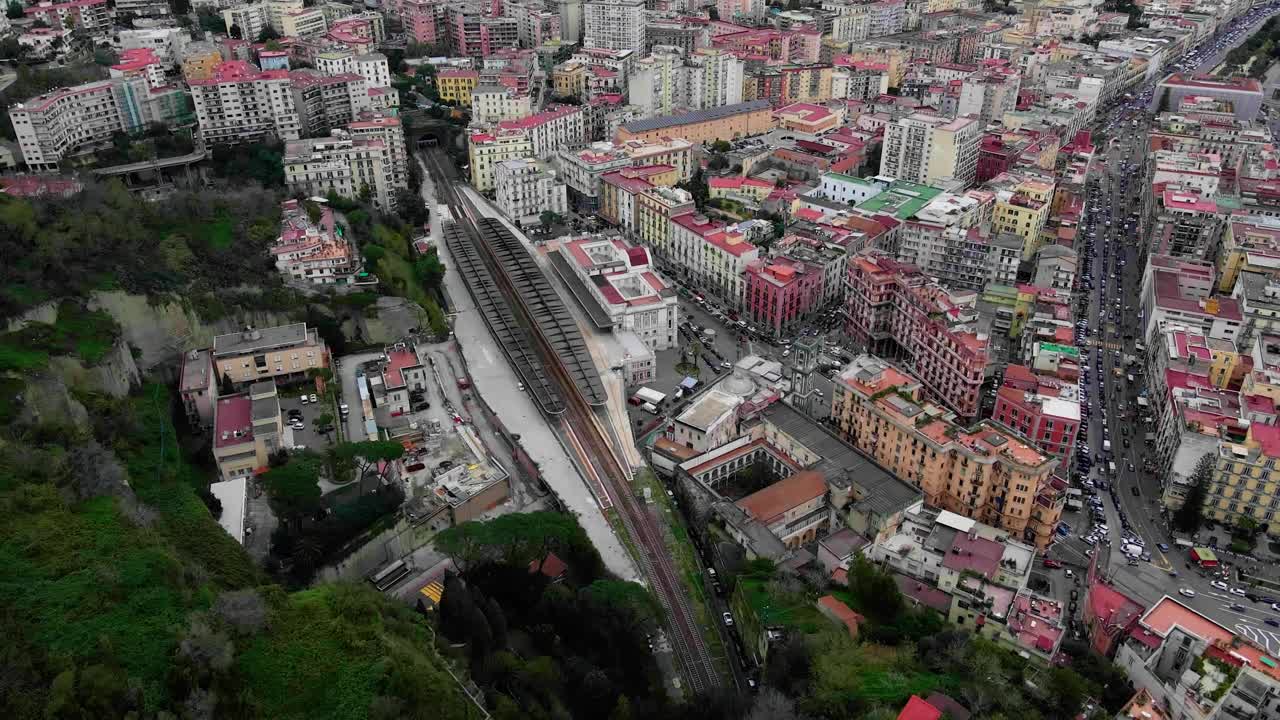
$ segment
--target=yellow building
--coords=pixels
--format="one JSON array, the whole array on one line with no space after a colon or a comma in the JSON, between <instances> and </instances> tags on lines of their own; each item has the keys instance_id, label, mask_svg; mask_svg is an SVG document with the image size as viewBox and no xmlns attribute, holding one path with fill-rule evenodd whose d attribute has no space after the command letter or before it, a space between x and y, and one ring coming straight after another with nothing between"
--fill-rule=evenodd
<instances>
[{"instance_id":1,"label":"yellow building","mask_svg":"<svg viewBox=\"0 0 1280 720\"><path fill-rule=\"evenodd\" d=\"M1066 499L1053 476L1058 460L1043 453L1013 431L997 423L985 420L965 430L953 422L954 414L923 399L921 382L881 359L866 354L854 359L833 382L831 418L842 436L902 480L920 488L927 503L1007 531L1042 550L1051 542Z\"/></svg>"},{"instance_id":2,"label":"yellow building","mask_svg":"<svg viewBox=\"0 0 1280 720\"><path fill-rule=\"evenodd\" d=\"M668 165L674 168L678 177L677 182L691 179L694 171L693 144L687 140L680 138L661 138L650 141L631 141L619 143L618 147L631 161L633 165Z\"/></svg>"},{"instance_id":3,"label":"yellow building","mask_svg":"<svg viewBox=\"0 0 1280 720\"><path fill-rule=\"evenodd\" d=\"M1273 537L1280 536L1280 523L1276 522L1276 508L1280 506L1280 463L1275 462L1280 453L1280 427L1253 422L1242 442L1223 441L1219 443L1215 466L1204 504L1204 515L1226 526L1236 525L1241 518L1248 517L1267 528L1267 534Z\"/></svg>"},{"instance_id":4,"label":"yellow building","mask_svg":"<svg viewBox=\"0 0 1280 720\"><path fill-rule=\"evenodd\" d=\"M554 66L552 73L552 86L555 97L567 97L572 96L585 99L587 92L587 85L589 74L586 64L580 62L570 61Z\"/></svg>"},{"instance_id":5,"label":"yellow building","mask_svg":"<svg viewBox=\"0 0 1280 720\"><path fill-rule=\"evenodd\" d=\"M691 195L687 190L671 187L655 187L644 191L636 199L636 210L638 233L643 244L660 252L668 254L671 250L671 217L697 210Z\"/></svg>"},{"instance_id":6,"label":"yellow building","mask_svg":"<svg viewBox=\"0 0 1280 720\"><path fill-rule=\"evenodd\" d=\"M886 64L890 87L899 87L910 59L909 51L901 47L882 45L877 45L872 47L852 50L848 55L850 61L867 61Z\"/></svg>"},{"instance_id":7,"label":"yellow building","mask_svg":"<svg viewBox=\"0 0 1280 720\"><path fill-rule=\"evenodd\" d=\"M681 138L692 143L709 143L718 140L730 141L753 135L762 134L777 127L771 104L765 99L740 103L673 115L636 120L619 126L614 139L620 144L635 139L651 142L662 141L671 138Z\"/></svg>"},{"instance_id":8,"label":"yellow building","mask_svg":"<svg viewBox=\"0 0 1280 720\"><path fill-rule=\"evenodd\" d=\"M307 380L309 372L330 367L327 347L315 328L308 328L305 322L269 328L248 328L243 331L215 336L213 344L213 361L218 379L225 377L238 387L270 379L282 384Z\"/></svg>"},{"instance_id":9,"label":"yellow building","mask_svg":"<svg viewBox=\"0 0 1280 720\"><path fill-rule=\"evenodd\" d=\"M1023 239L1022 260L1027 261L1033 259L1041 244L1041 232L1048 218L1052 206L1054 182L1041 176L1027 177L1011 173L1003 173L987 183L985 189L993 191L997 197L992 216L992 224L995 231L1015 234Z\"/></svg>"},{"instance_id":10,"label":"yellow building","mask_svg":"<svg viewBox=\"0 0 1280 720\"><path fill-rule=\"evenodd\" d=\"M1218 260L1219 292L1228 295L1232 293L1240 273L1253 271L1272 276L1280 275L1280 229L1252 224L1246 220L1234 218L1227 223Z\"/></svg>"},{"instance_id":11,"label":"yellow building","mask_svg":"<svg viewBox=\"0 0 1280 720\"><path fill-rule=\"evenodd\" d=\"M282 448L283 425L276 383L268 380L252 384L248 392L219 397L214 404L214 431L212 451L222 480L253 476L257 470L269 467L269 457Z\"/></svg>"},{"instance_id":12,"label":"yellow building","mask_svg":"<svg viewBox=\"0 0 1280 720\"><path fill-rule=\"evenodd\" d=\"M438 94L441 100L447 102L452 102L460 106L469 107L471 103L471 95L478 83L479 73L474 70L451 68L437 72L435 80Z\"/></svg>"},{"instance_id":13,"label":"yellow building","mask_svg":"<svg viewBox=\"0 0 1280 720\"><path fill-rule=\"evenodd\" d=\"M193 42L184 51L182 63L182 77L187 81L207 80L212 78L214 70L224 60L217 46L207 42Z\"/></svg>"},{"instance_id":14,"label":"yellow building","mask_svg":"<svg viewBox=\"0 0 1280 720\"><path fill-rule=\"evenodd\" d=\"M490 132L475 132L469 136L469 159L471 171L471 182L476 191L487 192L494 190L496 166L500 163L511 159L533 157L533 149L531 139L524 129L500 129Z\"/></svg>"}]
</instances>

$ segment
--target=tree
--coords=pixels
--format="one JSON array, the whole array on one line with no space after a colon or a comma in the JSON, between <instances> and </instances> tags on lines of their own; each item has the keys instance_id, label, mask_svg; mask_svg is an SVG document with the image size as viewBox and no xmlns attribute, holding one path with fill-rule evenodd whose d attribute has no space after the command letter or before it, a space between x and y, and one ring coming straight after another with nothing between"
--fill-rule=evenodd
<instances>
[{"instance_id":1,"label":"tree","mask_svg":"<svg viewBox=\"0 0 1280 720\"><path fill-rule=\"evenodd\" d=\"M262 43L273 40L276 40L280 38L279 34L275 29L270 26L265 26L260 32L257 38L257 42Z\"/></svg>"},{"instance_id":2,"label":"tree","mask_svg":"<svg viewBox=\"0 0 1280 720\"><path fill-rule=\"evenodd\" d=\"M313 425L317 431L323 433L327 436L333 431L334 417L330 412L323 413L313 420Z\"/></svg>"},{"instance_id":3,"label":"tree","mask_svg":"<svg viewBox=\"0 0 1280 720\"><path fill-rule=\"evenodd\" d=\"M219 395L222 396L231 395L235 393L235 388L234 384L225 370L221 375L219 381Z\"/></svg>"},{"instance_id":4,"label":"tree","mask_svg":"<svg viewBox=\"0 0 1280 720\"><path fill-rule=\"evenodd\" d=\"M557 213L550 210L545 210L539 216L539 222L545 231L549 231L551 226L563 223L563 218Z\"/></svg>"},{"instance_id":5,"label":"tree","mask_svg":"<svg viewBox=\"0 0 1280 720\"><path fill-rule=\"evenodd\" d=\"M119 63L119 56L113 49L108 46L103 46L94 49L93 58L94 63L103 66L111 66Z\"/></svg>"},{"instance_id":6,"label":"tree","mask_svg":"<svg viewBox=\"0 0 1280 720\"><path fill-rule=\"evenodd\" d=\"M461 577L451 571L446 577L439 607L440 615L440 626L445 635L454 641L465 641L469 636L469 619L474 608L474 603L469 589Z\"/></svg>"},{"instance_id":7,"label":"tree","mask_svg":"<svg viewBox=\"0 0 1280 720\"><path fill-rule=\"evenodd\" d=\"M1215 467L1215 457L1211 454L1205 454L1198 462L1192 474L1190 487L1185 496L1182 505L1174 514L1172 521L1174 527L1181 532L1194 533L1199 530L1202 520L1204 502L1208 494L1208 485Z\"/></svg>"},{"instance_id":8,"label":"tree","mask_svg":"<svg viewBox=\"0 0 1280 720\"><path fill-rule=\"evenodd\" d=\"M23 5L16 0L10 0L7 6L6 15L9 19L19 19L25 15Z\"/></svg>"},{"instance_id":9,"label":"tree","mask_svg":"<svg viewBox=\"0 0 1280 720\"><path fill-rule=\"evenodd\" d=\"M232 24L228 30L228 35L235 39L242 39L243 31L241 27L237 24Z\"/></svg>"},{"instance_id":10,"label":"tree","mask_svg":"<svg viewBox=\"0 0 1280 720\"><path fill-rule=\"evenodd\" d=\"M269 469L262 477L273 505L292 528L296 529L303 517L313 513L320 507L321 493L318 482L322 464L320 457L314 453L306 452L291 458L288 463L280 467Z\"/></svg>"},{"instance_id":11,"label":"tree","mask_svg":"<svg viewBox=\"0 0 1280 720\"><path fill-rule=\"evenodd\" d=\"M417 259L414 264L415 275L421 284L430 291L435 291L441 286L445 272L445 266L440 261L438 254L433 251Z\"/></svg>"},{"instance_id":12,"label":"tree","mask_svg":"<svg viewBox=\"0 0 1280 720\"><path fill-rule=\"evenodd\" d=\"M725 153L732 150L732 145L727 141L721 139L714 141L711 145L711 150L716 153Z\"/></svg>"},{"instance_id":13,"label":"tree","mask_svg":"<svg viewBox=\"0 0 1280 720\"><path fill-rule=\"evenodd\" d=\"M492 632L493 646L495 650L501 650L506 648L508 640L508 626L506 618L501 606L494 598L490 597L485 602L483 606L484 615Z\"/></svg>"}]
</instances>

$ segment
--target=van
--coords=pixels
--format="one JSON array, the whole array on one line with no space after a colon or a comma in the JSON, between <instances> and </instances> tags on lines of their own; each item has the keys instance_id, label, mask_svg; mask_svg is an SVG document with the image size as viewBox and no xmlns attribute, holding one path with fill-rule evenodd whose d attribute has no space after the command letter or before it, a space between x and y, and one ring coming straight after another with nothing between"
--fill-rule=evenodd
<instances>
[{"instance_id":1,"label":"van","mask_svg":"<svg viewBox=\"0 0 1280 720\"><path fill-rule=\"evenodd\" d=\"M652 414L657 415L659 411L657 407L651 403L647 402L641 405L641 409Z\"/></svg>"},{"instance_id":2,"label":"van","mask_svg":"<svg viewBox=\"0 0 1280 720\"><path fill-rule=\"evenodd\" d=\"M1111 444L1109 440L1104 440L1103 447L1104 452L1111 452Z\"/></svg>"}]
</instances>

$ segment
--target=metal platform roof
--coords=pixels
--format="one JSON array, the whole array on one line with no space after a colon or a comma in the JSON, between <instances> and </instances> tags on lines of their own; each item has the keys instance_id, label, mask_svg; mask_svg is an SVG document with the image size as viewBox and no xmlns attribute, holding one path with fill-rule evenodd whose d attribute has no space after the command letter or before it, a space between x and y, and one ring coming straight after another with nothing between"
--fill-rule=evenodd
<instances>
[{"instance_id":1,"label":"metal platform roof","mask_svg":"<svg viewBox=\"0 0 1280 720\"><path fill-rule=\"evenodd\" d=\"M503 265L503 270L554 352L565 366L575 386L588 404L597 406L606 403L607 397L598 370L581 333L569 310L522 243L498 219L482 218L475 224L481 235L480 240L488 245L494 256Z\"/></svg>"},{"instance_id":2,"label":"metal platform roof","mask_svg":"<svg viewBox=\"0 0 1280 720\"><path fill-rule=\"evenodd\" d=\"M575 272L561 249L557 249L547 253L553 267L571 293L597 328L603 330L612 330L614 325L612 318L591 293L589 289Z\"/></svg>"},{"instance_id":3,"label":"metal platform roof","mask_svg":"<svg viewBox=\"0 0 1280 720\"><path fill-rule=\"evenodd\" d=\"M485 320L506 355L542 410L548 414L557 415L564 413L566 408L557 388L547 375L545 367L533 349L528 333L517 321L509 303L500 291L490 269L484 262L470 235L456 222L448 221L443 224L443 235L450 254Z\"/></svg>"}]
</instances>

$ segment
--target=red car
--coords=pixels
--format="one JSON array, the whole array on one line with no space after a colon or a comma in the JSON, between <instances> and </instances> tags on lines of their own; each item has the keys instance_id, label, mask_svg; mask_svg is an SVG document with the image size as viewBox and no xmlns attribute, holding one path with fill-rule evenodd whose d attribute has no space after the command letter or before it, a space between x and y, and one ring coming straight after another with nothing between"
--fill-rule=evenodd
<instances>
[{"instance_id":1,"label":"red car","mask_svg":"<svg viewBox=\"0 0 1280 720\"><path fill-rule=\"evenodd\" d=\"M1063 562L1048 558L1044 558L1042 562L1043 566L1047 568L1052 568L1054 569L1063 567Z\"/></svg>"}]
</instances>

